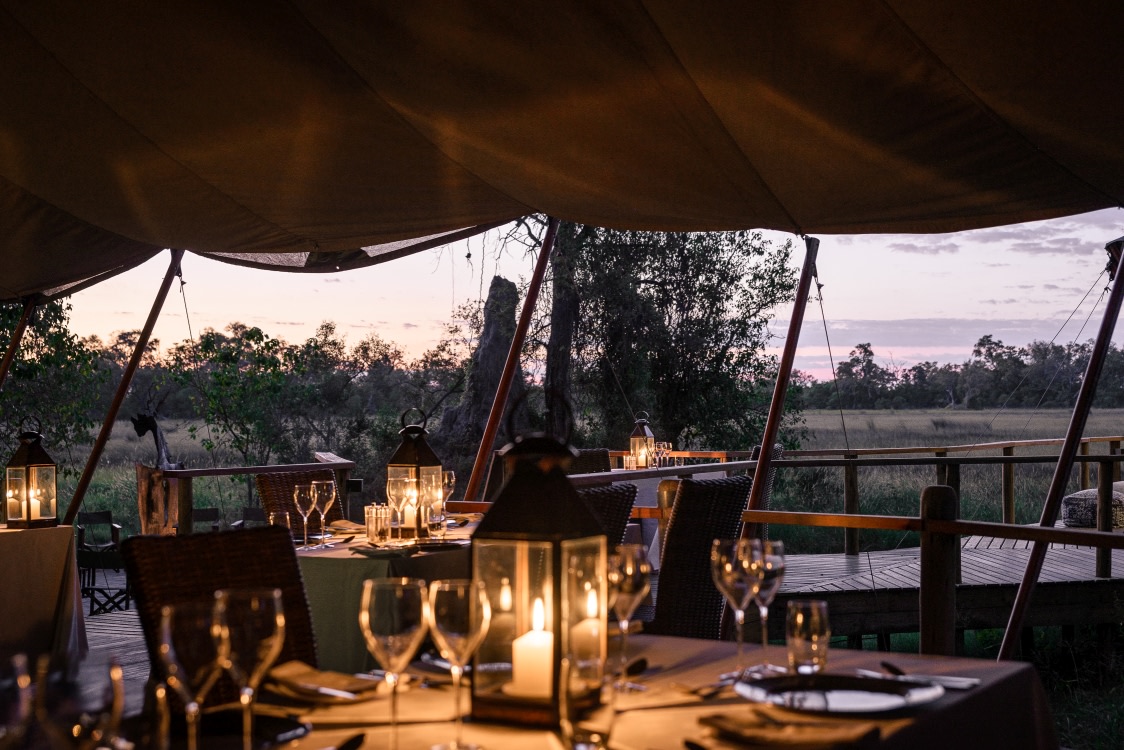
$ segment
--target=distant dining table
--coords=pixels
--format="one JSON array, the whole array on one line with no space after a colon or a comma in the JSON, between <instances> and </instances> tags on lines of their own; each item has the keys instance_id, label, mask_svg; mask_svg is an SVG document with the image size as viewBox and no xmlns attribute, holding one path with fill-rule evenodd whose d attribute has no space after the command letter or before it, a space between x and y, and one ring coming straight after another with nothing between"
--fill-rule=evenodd
<instances>
[{"instance_id":1,"label":"distant dining table","mask_svg":"<svg viewBox=\"0 0 1124 750\"><path fill-rule=\"evenodd\" d=\"M909 673L977 678L978 684L967 689L949 689L919 705L881 713L848 714L798 711L749 701L728 689L707 700L687 692L687 688L708 684L734 664L734 643L638 634L629 640L631 656L647 658L649 670L636 678L647 689L621 696L611 729L610 747L616 750L680 750L687 748L790 747L830 747L838 737L865 735L864 743L845 746L891 750L995 750L999 749L1052 750L1058 747L1053 718L1040 680L1031 664L840 649L830 651L828 675L853 676L861 669L880 670L881 661L890 660ZM383 695L372 700L312 709L301 716L313 726L313 732L299 744L302 749L333 748L358 733L364 733L367 747L384 747L388 738L389 700ZM452 739L453 697L450 688L408 688L399 698L399 748L409 750ZM465 726L465 741L496 750L564 747L556 733L550 730L469 721ZM722 723L743 728L741 740L730 740L710 727ZM774 663L784 663L784 647L770 646L767 657ZM761 647L746 649L751 662L760 661Z\"/></svg>"},{"instance_id":2,"label":"distant dining table","mask_svg":"<svg viewBox=\"0 0 1124 750\"><path fill-rule=\"evenodd\" d=\"M54 527L29 529L0 528L0 570L5 580L0 587L0 659L6 660L16 653L34 655L49 653L76 663L88 652L76 562L74 528L68 524Z\"/></svg>"},{"instance_id":3,"label":"distant dining table","mask_svg":"<svg viewBox=\"0 0 1124 750\"><path fill-rule=\"evenodd\" d=\"M376 666L367 651L358 622L363 583L366 579L398 577L420 578L427 581L445 578L466 578L470 570L470 551L467 542L475 523L448 530L444 545L433 539L419 545L407 544L399 548L372 546L363 531L338 531L328 540L334 547L298 551L298 559L310 609L320 668L351 673L364 671Z\"/></svg>"}]
</instances>

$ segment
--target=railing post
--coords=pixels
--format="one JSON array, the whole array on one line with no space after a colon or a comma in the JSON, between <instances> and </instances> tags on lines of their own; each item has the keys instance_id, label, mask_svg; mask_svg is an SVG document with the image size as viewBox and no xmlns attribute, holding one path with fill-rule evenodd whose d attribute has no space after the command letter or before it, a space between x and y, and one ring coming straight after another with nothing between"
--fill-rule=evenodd
<instances>
[{"instance_id":1,"label":"railing post","mask_svg":"<svg viewBox=\"0 0 1124 750\"><path fill-rule=\"evenodd\" d=\"M935 485L947 485L947 467L943 464L937 464L935 468L936 470ZM934 457L941 458L947 457L947 451L942 450L934 451Z\"/></svg>"},{"instance_id":2,"label":"railing post","mask_svg":"<svg viewBox=\"0 0 1124 750\"><path fill-rule=\"evenodd\" d=\"M844 459L848 461L844 468L844 514L859 514L859 495L857 467L853 462L857 458L857 454L845 454ZM859 555L859 528L846 528L844 532L845 555Z\"/></svg>"},{"instance_id":3,"label":"railing post","mask_svg":"<svg viewBox=\"0 0 1124 750\"><path fill-rule=\"evenodd\" d=\"M1081 490L1089 489L1091 487L1090 470L1090 463L1081 461L1079 471L1079 485ZM1088 456L1090 453L1090 446L1088 442L1081 442L1079 449L1080 456Z\"/></svg>"},{"instance_id":4,"label":"railing post","mask_svg":"<svg viewBox=\"0 0 1124 750\"><path fill-rule=\"evenodd\" d=\"M1120 454L1121 442L1117 440L1115 441L1109 441L1109 453L1112 455L1116 455ZM1114 462L1112 472L1113 481L1120 481L1121 477L1121 467L1119 462Z\"/></svg>"},{"instance_id":5,"label":"railing post","mask_svg":"<svg viewBox=\"0 0 1124 750\"><path fill-rule=\"evenodd\" d=\"M1003 463L1002 470L1001 488L1002 492L1002 522L1009 524L1016 524L1015 495L1014 481L1015 477L1015 465L1011 463ZM1002 449L1003 456L1012 457L1016 454L1013 446L1007 446Z\"/></svg>"},{"instance_id":6,"label":"railing post","mask_svg":"<svg viewBox=\"0 0 1124 750\"><path fill-rule=\"evenodd\" d=\"M193 477L167 477L167 505L169 520L177 526L177 535L185 535L193 533Z\"/></svg>"},{"instance_id":7,"label":"railing post","mask_svg":"<svg viewBox=\"0 0 1124 750\"><path fill-rule=\"evenodd\" d=\"M957 536L950 534L940 534L928 531L927 527L921 534L920 586L919 601L920 623L920 653L954 656L956 641L956 588L959 546ZM925 487L921 495L921 516L924 522L934 520L956 520L958 499L954 491L947 484Z\"/></svg>"},{"instance_id":8,"label":"railing post","mask_svg":"<svg viewBox=\"0 0 1124 750\"><path fill-rule=\"evenodd\" d=\"M1107 532L1113 532L1113 484L1111 480L1113 466L1117 462L1107 461L1098 462L1098 478L1096 514L1098 531ZM1112 549L1105 547L1097 547L1096 552L1095 575L1099 578L1109 578L1112 574Z\"/></svg>"}]
</instances>

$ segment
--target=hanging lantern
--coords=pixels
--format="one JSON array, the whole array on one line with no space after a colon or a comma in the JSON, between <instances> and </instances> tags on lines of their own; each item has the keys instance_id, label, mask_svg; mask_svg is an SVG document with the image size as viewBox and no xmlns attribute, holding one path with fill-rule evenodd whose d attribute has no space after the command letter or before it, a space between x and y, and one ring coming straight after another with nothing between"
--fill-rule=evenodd
<instances>
[{"instance_id":1,"label":"hanging lantern","mask_svg":"<svg viewBox=\"0 0 1124 750\"><path fill-rule=\"evenodd\" d=\"M566 695L572 706L593 707L599 703L607 645L606 533L598 516L572 487L564 473L576 452L551 437L537 435L518 438L501 452L508 477L471 539L473 580L484 582L492 607L492 625L475 655L472 688L473 718L554 728L558 727L563 656L580 669L584 690Z\"/></svg>"},{"instance_id":2,"label":"hanging lantern","mask_svg":"<svg viewBox=\"0 0 1124 750\"><path fill-rule=\"evenodd\" d=\"M57 496L56 475L57 466L42 446L40 432L28 430L19 435L20 445L6 466L4 510L9 528L29 528L58 526L56 503Z\"/></svg>"},{"instance_id":3,"label":"hanging lantern","mask_svg":"<svg viewBox=\"0 0 1124 750\"><path fill-rule=\"evenodd\" d=\"M642 411L637 414L634 429L630 437L630 456L635 459L636 468L649 468L654 461L655 438L648 421L648 413Z\"/></svg>"},{"instance_id":4,"label":"hanging lantern","mask_svg":"<svg viewBox=\"0 0 1124 750\"><path fill-rule=\"evenodd\" d=\"M442 517L442 463L425 439L428 417L419 409L411 408L402 413L400 420L404 428L400 432L402 441L389 460L387 467L387 496L397 509L399 535L404 536L428 536L428 523ZM406 424L406 417L413 410L422 415L421 423Z\"/></svg>"}]
</instances>

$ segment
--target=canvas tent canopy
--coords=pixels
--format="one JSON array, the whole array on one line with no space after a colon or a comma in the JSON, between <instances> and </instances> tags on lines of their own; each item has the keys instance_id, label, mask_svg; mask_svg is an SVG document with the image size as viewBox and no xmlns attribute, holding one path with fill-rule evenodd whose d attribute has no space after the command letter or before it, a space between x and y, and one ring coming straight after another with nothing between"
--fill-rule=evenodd
<instances>
[{"instance_id":1,"label":"canvas tent canopy","mask_svg":"<svg viewBox=\"0 0 1124 750\"><path fill-rule=\"evenodd\" d=\"M52 293L134 266L164 248L179 248L224 260L292 270L333 270L375 263L535 212L602 226L658 230L712 230L760 227L803 233L942 232L1040 219L1120 205L1124 194L1124 121L1118 99L1124 80L1118 47L1124 4L1108 0L1071 4L1048 0L851 0L778 2L651 0L600 2L417 0L408 3L247 0L163 3L0 0L0 300Z\"/></svg>"}]
</instances>

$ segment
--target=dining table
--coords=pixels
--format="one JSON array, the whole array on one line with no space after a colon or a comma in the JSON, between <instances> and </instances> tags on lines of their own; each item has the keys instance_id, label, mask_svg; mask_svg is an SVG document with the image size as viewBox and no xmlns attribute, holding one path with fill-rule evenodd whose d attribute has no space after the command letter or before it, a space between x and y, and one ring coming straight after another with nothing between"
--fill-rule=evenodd
<instances>
[{"instance_id":1,"label":"dining table","mask_svg":"<svg viewBox=\"0 0 1124 750\"><path fill-rule=\"evenodd\" d=\"M1003 750L1052 750L1058 747L1053 718L1037 673L1029 663L832 648L823 678L848 678L882 671L882 662L891 662L908 674L969 678L970 688L938 690L918 676L927 697L915 705L863 713L795 710L749 699L728 686L715 692L697 689L711 685L735 664L735 645L730 642L639 634L629 639L630 659L646 659L647 669L633 678L643 689L619 695L613 706L608 747L617 750L712 750L751 747L833 747L840 737L863 737L862 741L845 746L890 750ZM389 737L389 701L384 690L365 700L303 709L296 714L313 728L307 736L287 746L315 750L337 747L361 734L364 748L386 748ZM455 704L451 688L414 679L399 687L399 747L403 750L419 749L452 739ZM565 747L556 730L467 720L463 740L495 750ZM748 662L785 663L784 647L770 645L766 651L760 646L746 648ZM734 727L742 734L722 735L714 727ZM462 709L467 712L470 702L463 696ZM870 677L872 686L885 681Z\"/></svg>"},{"instance_id":2,"label":"dining table","mask_svg":"<svg viewBox=\"0 0 1124 750\"><path fill-rule=\"evenodd\" d=\"M361 527L338 526L327 540L332 546L298 551L298 559L310 610L319 666L324 669L351 673L364 671L376 666L367 650L358 620L364 580L403 577L431 580L468 577L470 573L470 537L479 519L472 515L456 517L443 538L393 540L372 544Z\"/></svg>"},{"instance_id":3,"label":"dining table","mask_svg":"<svg viewBox=\"0 0 1124 750\"><path fill-rule=\"evenodd\" d=\"M88 650L76 562L74 526L60 525L53 527L22 529L0 528L0 568L5 582L0 587L0 656L5 662L17 653L35 655L48 653L73 663L85 656Z\"/></svg>"}]
</instances>

